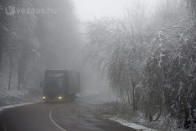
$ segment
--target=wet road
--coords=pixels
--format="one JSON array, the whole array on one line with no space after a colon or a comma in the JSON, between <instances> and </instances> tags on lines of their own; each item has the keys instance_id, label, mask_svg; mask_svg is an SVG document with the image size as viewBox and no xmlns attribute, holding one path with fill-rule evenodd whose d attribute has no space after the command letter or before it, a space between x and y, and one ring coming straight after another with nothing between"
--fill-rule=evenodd
<instances>
[{"instance_id":1,"label":"wet road","mask_svg":"<svg viewBox=\"0 0 196 131\"><path fill-rule=\"evenodd\" d=\"M0 131L134 131L133 129L123 126L115 122L105 119L99 115L92 112L88 110L87 106L91 106L91 104L96 104L102 101L98 100L93 97L85 97L83 98L79 98L75 101L62 104L48 104L40 103L12 108L3 110L0 114Z\"/></svg>"}]
</instances>

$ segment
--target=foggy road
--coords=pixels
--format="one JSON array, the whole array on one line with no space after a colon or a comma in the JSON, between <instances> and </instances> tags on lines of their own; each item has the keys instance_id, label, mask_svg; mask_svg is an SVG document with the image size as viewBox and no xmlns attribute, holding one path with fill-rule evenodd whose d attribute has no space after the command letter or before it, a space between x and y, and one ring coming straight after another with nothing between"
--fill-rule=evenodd
<instances>
[{"instance_id":1,"label":"foggy road","mask_svg":"<svg viewBox=\"0 0 196 131\"><path fill-rule=\"evenodd\" d=\"M90 112L85 107L95 103L98 102L98 103L103 101L99 100L98 100L91 96L87 96L89 97L79 98L73 102L69 102L62 104L48 104L40 103L24 106L7 109L2 111L0 115L0 130L3 131L133 131L135 130L121 125L115 122L105 119L98 115Z\"/></svg>"}]
</instances>

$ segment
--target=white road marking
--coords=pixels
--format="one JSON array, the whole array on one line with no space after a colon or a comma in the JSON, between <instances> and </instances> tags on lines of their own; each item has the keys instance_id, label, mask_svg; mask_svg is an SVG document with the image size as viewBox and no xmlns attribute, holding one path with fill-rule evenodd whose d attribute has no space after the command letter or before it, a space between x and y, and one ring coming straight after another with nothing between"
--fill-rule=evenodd
<instances>
[{"instance_id":1,"label":"white road marking","mask_svg":"<svg viewBox=\"0 0 196 131\"><path fill-rule=\"evenodd\" d=\"M4 126L4 131L7 131L7 129L5 125Z\"/></svg>"},{"instance_id":2,"label":"white road marking","mask_svg":"<svg viewBox=\"0 0 196 131\"><path fill-rule=\"evenodd\" d=\"M50 111L49 116L52 123L58 128L63 131L68 131L64 129L55 122L52 117L52 112L56 109L60 107L57 107L51 110Z\"/></svg>"}]
</instances>

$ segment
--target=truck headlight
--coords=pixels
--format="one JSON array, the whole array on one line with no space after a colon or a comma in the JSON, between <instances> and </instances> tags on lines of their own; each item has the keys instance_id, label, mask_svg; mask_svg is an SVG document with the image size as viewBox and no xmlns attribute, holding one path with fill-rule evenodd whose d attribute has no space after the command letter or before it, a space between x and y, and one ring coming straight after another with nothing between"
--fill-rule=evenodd
<instances>
[{"instance_id":1,"label":"truck headlight","mask_svg":"<svg viewBox=\"0 0 196 131\"><path fill-rule=\"evenodd\" d=\"M60 96L57 98L60 100L62 100L62 97Z\"/></svg>"},{"instance_id":2,"label":"truck headlight","mask_svg":"<svg viewBox=\"0 0 196 131\"><path fill-rule=\"evenodd\" d=\"M43 96L42 99L45 100L46 98L47 97Z\"/></svg>"}]
</instances>

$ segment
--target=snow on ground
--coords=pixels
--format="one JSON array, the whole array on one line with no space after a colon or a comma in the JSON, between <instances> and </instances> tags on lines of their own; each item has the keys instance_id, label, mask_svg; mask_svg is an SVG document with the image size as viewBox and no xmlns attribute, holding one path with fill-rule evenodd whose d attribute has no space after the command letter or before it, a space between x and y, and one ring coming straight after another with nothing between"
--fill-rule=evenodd
<instances>
[{"instance_id":1,"label":"snow on ground","mask_svg":"<svg viewBox=\"0 0 196 131\"><path fill-rule=\"evenodd\" d=\"M119 123L125 126L130 127L137 130L148 131L156 131L156 130L148 128L138 124L132 123L117 117L110 117L112 118L108 118L111 120Z\"/></svg>"},{"instance_id":2,"label":"snow on ground","mask_svg":"<svg viewBox=\"0 0 196 131\"><path fill-rule=\"evenodd\" d=\"M22 88L19 90L17 89L18 83L17 74L13 74L12 80L10 84L10 90L8 90L8 81L9 83L8 77L9 79L9 74L6 69L5 70L4 68L0 74L0 108L3 107L11 105L21 104L22 103L26 103L39 102L42 94L42 89L34 87L34 88L27 84L27 86Z\"/></svg>"},{"instance_id":3,"label":"snow on ground","mask_svg":"<svg viewBox=\"0 0 196 131\"><path fill-rule=\"evenodd\" d=\"M16 97L24 95L28 93L28 92L29 91L25 90L20 91L16 89L14 90L6 91L6 95L9 96Z\"/></svg>"},{"instance_id":4,"label":"snow on ground","mask_svg":"<svg viewBox=\"0 0 196 131\"><path fill-rule=\"evenodd\" d=\"M41 93L40 93L41 91L33 89L35 90L32 90L28 89L24 90L26 89L20 90L15 89L9 90L7 89L2 87L1 89L0 87L0 108L3 107L11 105L21 104L22 103L26 103L39 102L41 99Z\"/></svg>"},{"instance_id":5,"label":"snow on ground","mask_svg":"<svg viewBox=\"0 0 196 131\"><path fill-rule=\"evenodd\" d=\"M2 107L6 106L19 104L23 103L36 102L40 101L40 95L39 93L33 94L29 92L26 90L21 91L15 90L7 91L9 90L2 90L1 88L0 93L0 107Z\"/></svg>"}]
</instances>

